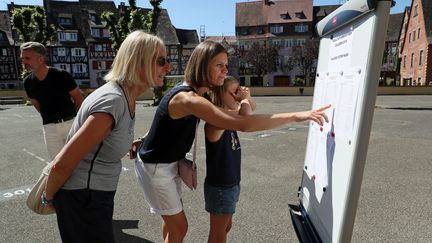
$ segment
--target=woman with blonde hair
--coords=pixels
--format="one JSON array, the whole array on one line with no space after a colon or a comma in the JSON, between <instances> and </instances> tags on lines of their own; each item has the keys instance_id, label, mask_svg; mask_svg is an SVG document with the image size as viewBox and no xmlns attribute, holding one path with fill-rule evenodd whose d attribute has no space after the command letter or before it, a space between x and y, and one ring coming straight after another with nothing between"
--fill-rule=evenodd
<instances>
[{"instance_id":1,"label":"woman with blonde hair","mask_svg":"<svg viewBox=\"0 0 432 243\"><path fill-rule=\"evenodd\" d=\"M132 143L134 135L135 113L136 98L145 91L152 87L162 85L164 77L171 67L166 58L166 52L164 42L159 38L141 31L134 31L123 41L113 62L112 68L104 78L107 82L88 96L83 103L74 122L67 138L67 143L52 162L52 167L43 197L42 204L48 207L55 207L60 234L63 242L114 242L112 219L114 204L114 198L122 166L121 159L128 151Z\"/></svg>"},{"instance_id":2,"label":"woman with blonde hair","mask_svg":"<svg viewBox=\"0 0 432 243\"><path fill-rule=\"evenodd\" d=\"M162 232L165 243L182 242L186 234L188 227L186 216L183 210L181 195L181 180L178 174L178 160L182 159L191 148L195 135L195 130L197 122L202 119L216 127L240 131L257 131L271 129L292 122L298 122L311 120L320 124L328 120L324 112L329 106L324 107L314 110L301 112L243 116L235 112L226 110L214 105L203 96L211 87L222 86L228 71L228 55L226 49L219 43L211 41L204 41L195 48L187 64L185 71L185 80L182 84L171 89L162 99L157 109L149 132L139 147L135 168L137 176L144 191L144 197L150 207L150 211L162 216ZM251 105L248 99L240 100L240 106ZM135 141L135 145L141 141Z\"/></svg>"}]
</instances>

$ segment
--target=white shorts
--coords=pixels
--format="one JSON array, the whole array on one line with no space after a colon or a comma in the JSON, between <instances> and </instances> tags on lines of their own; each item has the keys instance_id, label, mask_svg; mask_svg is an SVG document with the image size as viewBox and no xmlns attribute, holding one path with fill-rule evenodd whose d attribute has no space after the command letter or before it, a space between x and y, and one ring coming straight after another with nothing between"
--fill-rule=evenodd
<instances>
[{"instance_id":1,"label":"white shorts","mask_svg":"<svg viewBox=\"0 0 432 243\"><path fill-rule=\"evenodd\" d=\"M174 215L180 213L183 209L183 205L181 199L182 181L178 174L178 163L176 162L167 164L163 163L155 164L147 163L143 163L138 154L135 163L135 170L137 178L144 192L144 197L147 203L149 204L151 213L155 213L159 215Z\"/></svg>"}]
</instances>

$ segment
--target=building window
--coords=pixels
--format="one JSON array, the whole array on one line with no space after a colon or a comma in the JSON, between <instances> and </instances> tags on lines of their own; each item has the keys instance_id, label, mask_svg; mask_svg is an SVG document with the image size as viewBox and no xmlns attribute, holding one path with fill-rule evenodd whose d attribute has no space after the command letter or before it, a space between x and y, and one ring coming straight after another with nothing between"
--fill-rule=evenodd
<instances>
[{"instance_id":1,"label":"building window","mask_svg":"<svg viewBox=\"0 0 432 243\"><path fill-rule=\"evenodd\" d=\"M87 64L83 64L79 63L77 64L73 64L73 72L76 73L86 73L87 70L86 65Z\"/></svg>"},{"instance_id":2,"label":"building window","mask_svg":"<svg viewBox=\"0 0 432 243\"><path fill-rule=\"evenodd\" d=\"M417 39L420 39L420 28L418 28L417 35Z\"/></svg>"},{"instance_id":3,"label":"building window","mask_svg":"<svg viewBox=\"0 0 432 243\"><path fill-rule=\"evenodd\" d=\"M6 35L5 34L0 32L0 41L2 41L6 40Z\"/></svg>"},{"instance_id":4,"label":"building window","mask_svg":"<svg viewBox=\"0 0 432 243\"><path fill-rule=\"evenodd\" d=\"M94 14L90 14L89 16L91 21L94 22L96 22L96 15Z\"/></svg>"},{"instance_id":5,"label":"building window","mask_svg":"<svg viewBox=\"0 0 432 243\"><path fill-rule=\"evenodd\" d=\"M53 65L55 66L54 67L58 68L62 70L64 70L68 72L70 72L70 68L69 64L61 63L57 63Z\"/></svg>"},{"instance_id":6,"label":"building window","mask_svg":"<svg viewBox=\"0 0 432 243\"><path fill-rule=\"evenodd\" d=\"M289 15L288 11L282 11L280 14L280 18L286 20L291 19L290 15Z\"/></svg>"},{"instance_id":7,"label":"building window","mask_svg":"<svg viewBox=\"0 0 432 243\"><path fill-rule=\"evenodd\" d=\"M406 68L406 55L404 55L403 60L403 68Z\"/></svg>"},{"instance_id":8,"label":"building window","mask_svg":"<svg viewBox=\"0 0 432 243\"><path fill-rule=\"evenodd\" d=\"M108 37L110 37L109 30L104 28L103 30L102 28L102 37L110 38Z\"/></svg>"},{"instance_id":9,"label":"building window","mask_svg":"<svg viewBox=\"0 0 432 243\"><path fill-rule=\"evenodd\" d=\"M413 67L414 59L414 53L412 53L411 56L411 62L410 67Z\"/></svg>"},{"instance_id":10,"label":"building window","mask_svg":"<svg viewBox=\"0 0 432 243\"><path fill-rule=\"evenodd\" d=\"M393 55L396 54L397 50L397 43L392 43L391 46L391 52Z\"/></svg>"},{"instance_id":11,"label":"building window","mask_svg":"<svg viewBox=\"0 0 432 243\"><path fill-rule=\"evenodd\" d=\"M76 57L80 57L85 56L85 49L83 48L72 48L72 56Z\"/></svg>"},{"instance_id":12,"label":"building window","mask_svg":"<svg viewBox=\"0 0 432 243\"><path fill-rule=\"evenodd\" d=\"M306 17L303 11L299 12L296 12L295 15L297 18L302 19L306 19Z\"/></svg>"},{"instance_id":13,"label":"building window","mask_svg":"<svg viewBox=\"0 0 432 243\"><path fill-rule=\"evenodd\" d=\"M59 41L77 41L77 33L73 32L58 32L58 37Z\"/></svg>"},{"instance_id":14,"label":"building window","mask_svg":"<svg viewBox=\"0 0 432 243\"><path fill-rule=\"evenodd\" d=\"M304 24L297 24L299 25L295 25L295 32L299 33L303 33L308 31L308 25Z\"/></svg>"},{"instance_id":15,"label":"building window","mask_svg":"<svg viewBox=\"0 0 432 243\"><path fill-rule=\"evenodd\" d=\"M293 43L292 44L293 40L291 39L286 39L285 42L285 47L290 48L288 47L292 47Z\"/></svg>"},{"instance_id":16,"label":"building window","mask_svg":"<svg viewBox=\"0 0 432 243\"><path fill-rule=\"evenodd\" d=\"M4 65L0 65L0 72L3 74L9 73L10 72L9 67L10 66Z\"/></svg>"},{"instance_id":17,"label":"building window","mask_svg":"<svg viewBox=\"0 0 432 243\"><path fill-rule=\"evenodd\" d=\"M420 50L419 57L419 65L422 65L423 54L423 50Z\"/></svg>"},{"instance_id":18,"label":"building window","mask_svg":"<svg viewBox=\"0 0 432 243\"><path fill-rule=\"evenodd\" d=\"M271 26L270 28L270 32L274 34L278 34L283 32L283 26L274 25L276 26Z\"/></svg>"},{"instance_id":19,"label":"building window","mask_svg":"<svg viewBox=\"0 0 432 243\"><path fill-rule=\"evenodd\" d=\"M279 47L281 46L281 41L279 40L273 40L270 44L270 46L274 46Z\"/></svg>"},{"instance_id":20,"label":"building window","mask_svg":"<svg viewBox=\"0 0 432 243\"><path fill-rule=\"evenodd\" d=\"M57 56L66 56L66 48L62 47L58 47L60 48L57 48Z\"/></svg>"},{"instance_id":21,"label":"building window","mask_svg":"<svg viewBox=\"0 0 432 243\"><path fill-rule=\"evenodd\" d=\"M240 28L240 35L248 35L248 28L247 27L244 27Z\"/></svg>"},{"instance_id":22,"label":"building window","mask_svg":"<svg viewBox=\"0 0 432 243\"><path fill-rule=\"evenodd\" d=\"M256 32L258 34L264 34L264 28L262 27L257 27Z\"/></svg>"},{"instance_id":23,"label":"building window","mask_svg":"<svg viewBox=\"0 0 432 243\"><path fill-rule=\"evenodd\" d=\"M415 29L413 32L413 41L415 41L416 33Z\"/></svg>"},{"instance_id":24,"label":"building window","mask_svg":"<svg viewBox=\"0 0 432 243\"><path fill-rule=\"evenodd\" d=\"M101 69L105 70L106 68L106 62L104 61L98 61L97 65L97 69Z\"/></svg>"},{"instance_id":25,"label":"building window","mask_svg":"<svg viewBox=\"0 0 432 243\"><path fill-rule=\"evenodd\" d=\"M6 48L2 48L1 51L1 55L4 56L8 56L8 50Z\"/></svg>"},{"instance_id":26,"label":"building window","mask_svg":"<svg viewBox=\"0 0 432 243\"><path fill-rule=\"evenodd\" d=\"M59 17L58 19L58 23L61 25L71 25L72 23L72 18Z\"/></svg>"},{"instance_id":27,"label":"building window","mask_svg":"<svg viewBox=\"0 0 432 243\"><path fill-rule=\"evenodd\" d=\"M412 16L416 17L418 14L418 6L417 4L414 8L414 15Z\"/></svg>"},{"instance_id":28,"label":"building window","mask_svg":"<svg viewBox=\"0 0 432 243\"><path fill-rule=\"evenodd\" d=\"M103 45L101 44L95 44L95 51L98 52L102 52L103 50Z\"/></svg>"},{"instance_id":29,"label":"building window","mask_svg":"<svg viewBox=\"0 0 432 243\"><path fill-rule=\"evenodd\" d=\"M97 37L97 38L101 36L100 33L100 29L94 28L93 29L92 27L91 32L92 37Z\"/></svg>"}]
</instances>

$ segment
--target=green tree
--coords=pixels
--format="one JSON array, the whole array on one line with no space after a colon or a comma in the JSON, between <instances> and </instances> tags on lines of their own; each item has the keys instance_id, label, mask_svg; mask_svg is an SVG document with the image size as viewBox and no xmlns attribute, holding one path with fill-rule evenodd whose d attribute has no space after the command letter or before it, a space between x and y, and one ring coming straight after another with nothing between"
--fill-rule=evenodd
<instances>
[{"instance_id":1,"label":"green tree","mask_svg":"<svg viewBox=\"0 0 432 243\"><path fill-rule=\"evenodd\" d=\"M261 45L255 42L251 47L244 55L242 58L245 62L249 64L251 73L260 77L268 73L273 72L277 70L278 56L279 58L278 50L278 46L271 46L269 47Z\"/></svg>"},{"instance_id":2,"label":"green tree","mask_svg":"<svg viewBox=\"0 0 432 243\"><path fill-rule=\"evenodd\" d=\"M291 48L291 55L288 60L287 65L298 68L301 72L303 76L307 79L312 68L318 57L319 47L319 41L314 39L310 39L312 40L308 40L302 45L295 46Z\"/></svg>"},{"instance_id":3,"label":"green tree","mask_svg":"<svg viewBox=\"0 0 432 243\"><path fill-rule=\"evenodd\" d=\"M142 14L142 10L136 7L136 0L129 0L129 7L126 7L125 11L121 12L118 20L114 13L108 11L102 12L101 18L104 20L109 31L112 39L112 50L116 53L121 44L128 34L138 29L144 30L146 33L156 34L156 28L158 23L158 19L161 11L160 6L163 0L148 0L152 6L152 10L147 13L147 15ZM153 105L158 105L163 95L163 91L166 90L166 81L164 81L164 86L160 88L154 88L154 100Z\"/></svg>"},{"instance_id":4,"label":"green tree","mask_svg":"<svg viewBox=\"0 0 432 243\"><path fill-rule=\"evenodd\" d=\"M47 24L47 17L43 7L39 6L34 7L30 7L16 8L12 10L11 24L13 29L16 30L19 36L19 40L23 42L34 41L39 42L45 45L54 38L56 31L55 27L51 24Z\"/></svg>"},{"instance_id":5,"label":"green tree","mask_svg":"<svg viewBox=\"0 0 432 243\"><path fill-rule=\"evenodd\" d=\"M49 41L53 41L56 31L54 25L47 23L47 17L43 7L39 6L31 7L15 8L12 10L11 23L13 29L18 33L19 39L22 42L35 41L47 45ZM28 73L24 68L20 77L25 77Z\"/></svg>"}]
</instances>

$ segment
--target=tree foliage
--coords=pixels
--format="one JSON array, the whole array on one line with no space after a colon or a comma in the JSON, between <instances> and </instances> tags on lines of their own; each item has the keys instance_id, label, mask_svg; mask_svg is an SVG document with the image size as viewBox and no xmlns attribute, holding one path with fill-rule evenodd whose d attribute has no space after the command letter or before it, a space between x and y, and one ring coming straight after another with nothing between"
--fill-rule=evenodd
<instances>
[{"instance_id":1,"label":"tree foliage","mask_svg":"<svg viewBox=\"0 0 432 243\"><path fill-rule=\"evenodd\" d=\"M148 33L156 34L156 28L161 9L160 10L160 5L163 0L149 0L149 1L153 8L147 15L142 15L141 9L137 8L135 0L129 0L129 6L125 9L126 11L121 12L120 16L117 18L114 13L107 11L102 13L101 17L105 22L110 34L112 41L112 48L115 53L117 52L119 47L128 34L134 31L139 29L143 30Z\"/></svg>"},{"instance_id":2,"label":"tree foliage","mask_svg":"<svg viewBox=\"0 0 432 243\"><path fill-rule=\"evenodd\" d=\"M16 30L19 36L19 40L23 42L34 41L39 42L45 45L50 41L52 41L56 33L55 25L49 25L46 20L47 18L46 14L44 10L40 5L35 7L31 7L15 8L12 11L11 24L13 29Z\"/></svg>"},{"instance_id":3,"label":"tree foliage","mask_svg":"<svg viewBox=\"0 0 432 243\"><path fill-rule=\"evenodd\" d=\"M15 8L12 10L11 23L13 29L18 33L19 39L21 42L25 42L34 41L47 45L48 42L53 40L56 33L54 25L47 23L47 17L43 7L39 6L31 7ZM28 75L28 71L24 68L21 73L21 77L23 78Z\"/></svg>"},{"instance_id":4,"label":"tree foliage","mask_svg":"<svg viewBox=\"0 0 432 243\"><path fill-rule=\"evenodd\" d=\"M304 45L294 46L291 49L291 55L288 59L286 66L291 69L298 68L301 72L303 76L307 77L311 70L318 57L319 40L310 39L305 42Z\"/></svg>"},{"instance_id":5,"label":"tree foliage","mask_svg":"<svg viewBox=\"0 0 432 243\"><path fill-rule=\"evenodd\" d=\"M250 70L253 75L260 77L267 73L273 72L277 70L277 62L279 54L278 53L278 48L275 46L271 46L269 47L261 45L257 43L253 43L251 47L245 54L242 59L250 66Z\"/></svg>"},{"instance_id":6,"label":"tree foliage","mask_svg":"<svg viewBox=\"0 0 432 243\"><path fill-rule=\"evenodd\" d=\"M110 33L112 41L112 50L116 53L121 44L128 34L134 31L139 29L143 30L148 33L156 34L156 29L161 10L160 5L164 0L148 0L152 6L152 10L147 13L147 15L142 14L141 9L137 8L135 0L129 0L129 7L126 8L126 11L122 12L121 13L118 19L118 21L114 13L107 11L102 13L101 17L106 23L106 25ZM167 89L166 85L166 81L164 79L164 86L160 88L156 87L152 90L154 91L153 105L157 106L163 96L163 91Z\"/></svg>"}]
</instances>

